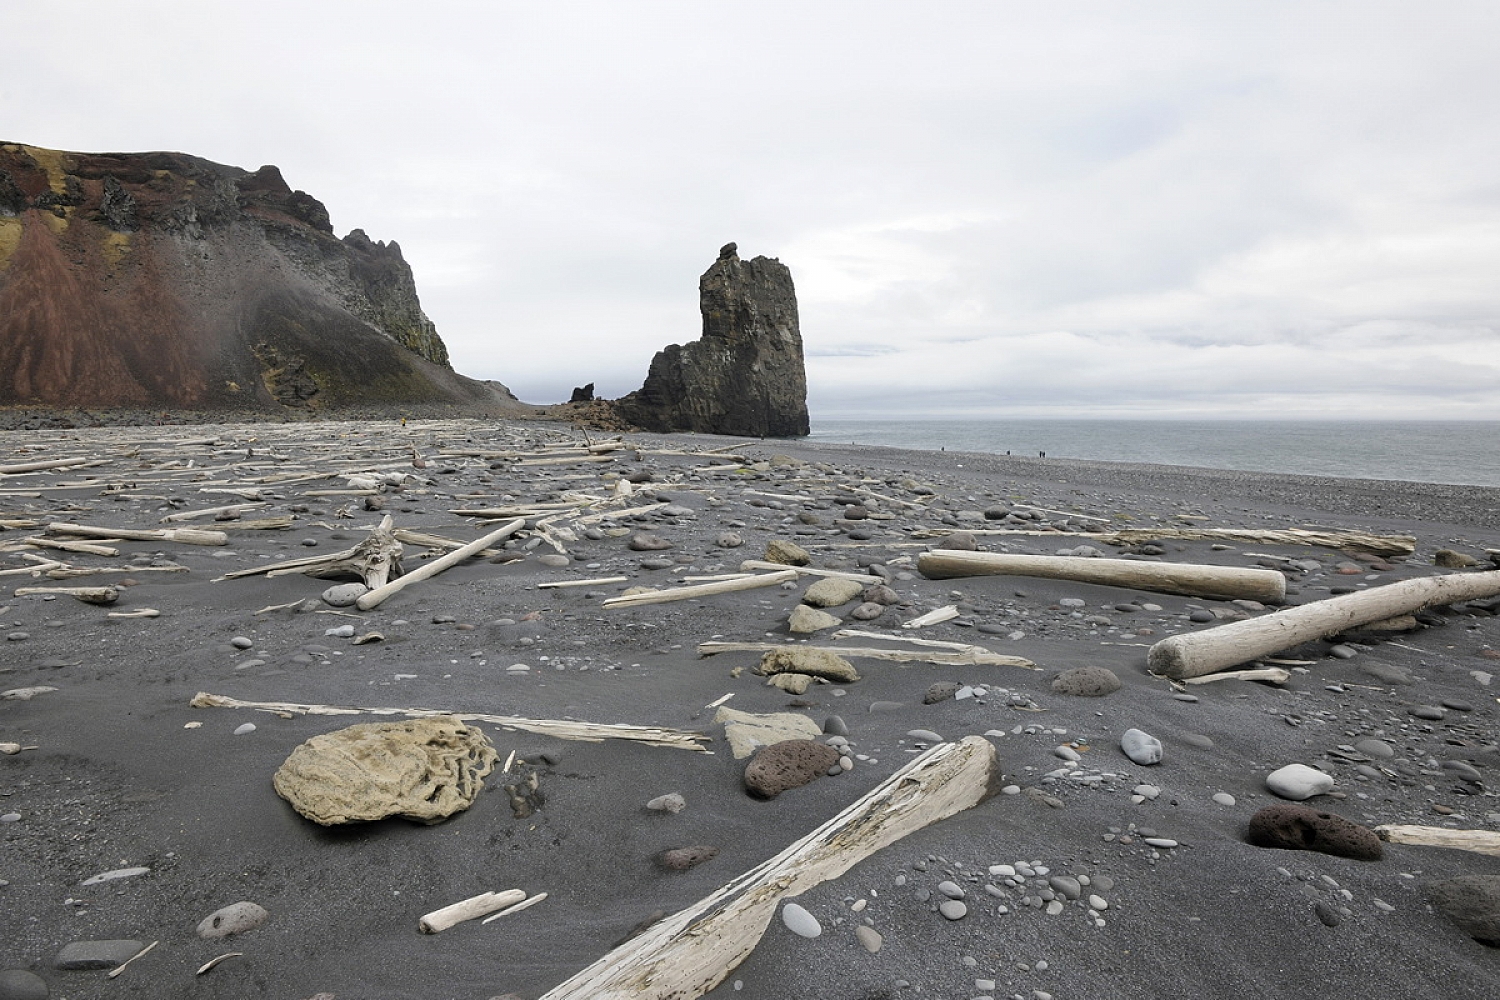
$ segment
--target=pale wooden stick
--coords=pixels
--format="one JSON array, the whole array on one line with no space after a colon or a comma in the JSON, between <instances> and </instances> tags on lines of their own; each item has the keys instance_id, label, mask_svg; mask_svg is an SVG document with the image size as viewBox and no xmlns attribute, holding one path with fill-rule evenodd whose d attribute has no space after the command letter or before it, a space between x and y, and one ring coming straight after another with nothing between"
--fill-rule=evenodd
<instances>
[{"instance_id":1,"label":"pale wooden stick","mask_svg":"<svg viewBox=\"0 0 1500 1000\"><path fill-rule=\"evenodd\" d=\"M603 585L627 582L629 578L625 576L613 576L611 577L576 580L554 581L543 582L536 585L538 589L548 589Z\"/></svg>"},{"instance_id":2,"label":"pale wooden stick","mask_svg":"<svg viewBox=\"0 0 1500 1000\"><path fill-rule=\"evenodd\" d=\"M1466 850L1500 858L1500 833L1481 830L1464 830L1414 825L1381 825L1373 829L1381 839L1389 842Z\"/></svg>"},{"instance_id":3,"label":"pale wooden stick","mask_svg":"<svg viewBox=\"0 0 1500 1000\"><path fill-rule=\"evenodd\" d=\"M167 515L160 519L160 523L167 523L185 521L227 513L235 513L267 506L267 502L260 501L227 505L197 510L179 512Z\"/></svg>"},{"instance_id":4,"label":"pale wooden stick","mask_svg":"<svg viewBox=\"0 0 1500 1000\"><path fill-rule=\"evenodd\" d=\"M1500 595L1500 570L1410 579L1285 609L1261 617L1223 624L1199 632L1178 634L1159 641L1149 650L1147 663L1149 670L1178 680L1217 672L1300 644L1429 606Z\"/></svg>"},{"instance_id":5,"label":"pale wooden stick","mask_svg":"<svg viewBox=\"0 0 1500 1000\"><path fill-rule=\"evenodd\" d=\"M1223 672L1188 678L1182 680L1187 684L1199 685L1224 680L1268 681L1279 685L1287 682L1291 676L1288 670L1277 667L1262 668Z\"/></svg>"},{"instance_id":6,"label":"pale wooden stick","mask_svg":"<svg viewBox=\"0 0 1500 1000\"><path fill-rule=\"evenodd\" d=\"M80 535L86 537L174 542L208 546L222 546L228 544L228 536L223 532L189 528L175 529L156 529L142 530L94 527L64 523L53 523L48 525L48 530L60 534Z\"/></svg>"},{"instance_id":7,"label":"pale wooden stick","mask_svg":"<svg viewBox=\"0 0 1500 1000\"><path fill-rule=\"evenodd\" d=\"M788 567L784 564L752 559L743 561L740 565L742 571L763 570L772 570L777 571L791 568L799 575L808 575L827 578L848 579L873 585L884 582L881 578L865 573L858 573L799 566Z\"/></svg>"},{"instance_id":8,"label":"pale wooden stick","mask_svg":"<svg viewBox=\"0 0 1500 1000\"><path fill-rule=\"evenodd\" d=\"M159 944L159 941L153 941L114 969L107 973L107 978L112 979L117 977L123 973L128 965L149 952Z\"/></svg>"},{"instance_id":9,"label":"pale wooden stick","mask_svg":"<svg viewBox=\"0 0 1500 1000\"><path fill-rule=\"evenodd\" d=\"M755 948L783 898L795 897L823 882L838 877L869 855L930 824L974 806L998 789L999 768L994 749L987 740L971 736L957 743L941 743L930 748L807 836L688 908L658 922L545 994L541 1000L679 1000L700 997L726 978Z\"/></svg>"},{"instance_id":10,"label":"pale wooden stick","mask_svg":"<svg viewBox=\"0 0 1500 1000\"><path fill-rule=\"evenodd\" d=\"M653 745L712 752L697 744L710 738L702 733L652 727L592 723L567 720L543 720L475 713L465 713L419 708L370 708L288 703L243 701L200 691L189 704L196 708L241 708L277 713L336 716L356 715L399 716L414 718L453 717L465 722L481 722L566 739L594 742L610 739L622 739Z\"/></svg>"},{"instance_id":11,"label":"pale wooden stick","mask_svg":"<svg viewBox=\"0 0 1500 1000\"><path fill-rule=\"evenodd\" d=\"M1174 594L1221 599L1247 599L1276 604L1285 599L1286 578L1275 570L1083 557L1049 556L942 550L920 553L917 569L930 579L986 575L1014 575L1058 579Z\"/></svg>"},{"instance_id":12,"label":"pale wooden stick","mask_svg":"<svg viewBox=\"0 0 1500 1000\"><path fill-rule=\"evenodd\" d=\"M957 618L959 614L956 605L947 605L905 622L900 627L910 629L923 627L934 624L939 624Z\"/></svg>"},{"instance_id":13,"label":"pale wooden stick","mask_svg":"<svg viewBox=\"0 0 1500 1000\"><path fill-rule=\"evenodd\" d=\"M413 584L434 576L476 554L494 543L502 540L525 526L524 519L516 519L504 526L449 553L419 567L361 596L355 604L359 609L368 611L378 606L390 597Z\"/></svg>"},{"instance_id":14,"label":"pale wooden stick","mask_svg":"<svg viewBox=\"0 0 1500 1000\"><path fill-rule=\"evenodd\" d=\"M548 898L548 893L542 892L513 905L482 920L482 925L531 907L543 901Z\"/></svg>"},{"instance_id":15,"label":"pale wooden stick","mask_svg":"<svg viewBox=\"0 0 1500 1000\"><path fill-rule=\"evenodd\" d=\"M459 923L512 907L526 899L527 893L519 888L497 892L486 892L427 913L419 919L419 929L422 933L436 934Z\"/></svg>"},{"instance_id":16,"label":"pale wooden stick","mask_svg":"<svg viewBox=\"0 0 1500 1000\"><path fill-rule=\"evenodd\" d=\"M953 650L925 652L861 647L813 646L767 643L707 641L698 645L697 654L705 657L727 652L765 652L786 649L822 649L846 658L863 658L899 662L928 662L940 665L963 666L991 665L1039 669L1031 660L994 653L976 646L965 647L955 644L959 648Z\"/></svg>"},{"instance_id":17,"label":"pale wooden stick","mask_svg":"<svg viewBox=\"0 0 1500 1000\"><path fill-rule=\"evenodd\" d=\"M627 607L670 602L771 586L796 579L797 573L790 568L783 571L674 589L619 596L607 599L601 604L604 608Z\"/></svg>"},{"instance_id":18,"label":"pale wooden stick","mask_svg":"<svg viewBox=\"0 0 1500 1000\"><path fill-rule=\"evenodd\" d=\"M62 568L66 568L67 564L53 560L46 560L36 565L0 570L0 576L10 576L14 575L38 577L49 571Z\"/></svg>"}]
</instances>

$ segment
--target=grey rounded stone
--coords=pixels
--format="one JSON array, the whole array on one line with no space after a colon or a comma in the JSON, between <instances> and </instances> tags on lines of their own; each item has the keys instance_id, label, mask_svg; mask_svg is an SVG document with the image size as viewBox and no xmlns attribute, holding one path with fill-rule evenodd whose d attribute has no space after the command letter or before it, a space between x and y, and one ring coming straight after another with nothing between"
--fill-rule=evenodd
<instances>
[{"instance_id":1,"label":"grey rounded stone","mask_svg":"<svg viewBox=\"0 0 1500 1000\"><path fill-rule=\"evenodd\" d=\"M1128 729L1121 737L1121 750L1136 764L1146 766L1157 764L1163 759L1163 748L1160 740L1138 729Z\"/></svg>"},{"instance_id":2,"label":"grey rounded stone","mask_svg":"<svg viewBox=\"0 0 1500 1000\"><path fill-rule=\"evenodd\" d=\"M681 794L673 792L661 795L649 800L646 804L647 810L676 814L682 812L686 805L685 799Z\"/></svg>"},{"instance_id":3,"label":"grey rounded stone","mask_svg":"<svg viewBox=\"0 0 1500 1000\"><path fill-rule=\"evenodd\" d=\"M967 905L959 899L949 899L939 905L939 911L946 919L955 921L961 919L967 915Z\"/></svg>"},{"instance_id":4,"label":"grey rounded stone","mask_svg":"<svg viewBox=\"0 0 1500 1000\"><path fill-rule=\"evenodd\" d=\"M10 969L0 971L0 1000L48 1000L49 988L42 978L27 970Z\"/></svg>"},{"instance_id":5,"label":"grey rounded stone","mask_svg":"<svg viewBox=\"0 0 1500 1000\"><path fill-rule=\"evenodd\" d=\"M356 582L349 582L328 587L322 592L321 599L327 604L334 607L344 607L353 606L369 589L364 583Z\"/></svg>"},{"instance_id":6,"label":"grey rounded stone","mask_svg":"<svg viewBox=\"0 0 1500 1000\"><path fill-rule=\"evenodd\" d=\"M1373 759L1389 759L1395 756L1395 751L1388 742L1374 738L1360 741L1354 744L1356 750Z\"/></svg>"}]
</instances>

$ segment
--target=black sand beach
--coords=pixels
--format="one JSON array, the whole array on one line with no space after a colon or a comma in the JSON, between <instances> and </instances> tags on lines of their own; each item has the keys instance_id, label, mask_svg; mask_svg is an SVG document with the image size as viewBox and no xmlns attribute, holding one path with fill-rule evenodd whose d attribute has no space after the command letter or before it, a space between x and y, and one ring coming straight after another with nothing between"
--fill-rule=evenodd
<instances>
[{"instance_id":1,"label":"black sand beach","mask_svg":"<svg viewBox=\"0 0 1500 1000\"><path fill-rule=\"evenodd\" d=\"M833 817L934 741L984 735L997 749L1004 791L881 850L797 899L823 927L805 939L774 918L754 953L709 995L753 1000L915 998L1483 998L1500 994L1500 949L1478 943L1430 903L1433 883L1500 872L1500 859L1468 851L1390 843L1376 862L1250 845L1249 818L1278 800L1264 778L1289 763L1331 774L1334 789L1304 803L1356 822L1500 831L1499 622L1494 601L1426 611L1413 630L1306 644L1279 654L1290 680L1176 685L1145 672L1147 647L1167 636L1274 609L1031 576L925 580L913 563L945 531L974 530L982 550L1050 555L1085 544L1112 558L1128 549L1046 530L1161 529L1139 559L1282 570L1292 605L1435 573L1440 548L1475 557L1500 547L1500 490L686 436L627 436L627 448L553 464L525 464L584 434L557 423L369 422L0 431L0 466L78 457L102 463L0 476L0 570L22 569L31 555L126 571L65 579L0 577L0 692L47 688L2 700L0 789L0 969L30 971L54 998L538 998L601 957L653 914L687 907ZM503 761L469 809L431 827L396 818L327 829L299 816L272 789L271 776L303 740L375 718L191 707L199 691L254 702L425 709L702 731L712 754L628 741L569 741L480 723ZM884 579L900 600L867 622L831 607L847 628L963 644L1033 660L1039 669L854 660L862 679L788 695L753 673L759 653L697 654L703 641L874 645L878 640L789 636L786 620L809 582L629 608L602 608L604 597L736 571L777 538L798 543L819 567ZM513 536L505 557L471 559L362 612L319 600L333 581L293 575L212 580L229 572L352 547L387 514L399 527L468 542L504 523L450 512L549 503L584 516L664 502L647 513L553 524L568 560L535 531ZM712 706L844 722L853 769L761 801L748 795ZM1171 538L1178 528L1329 528L1416 537L1414 555L1384 560L1321 547ZM115 557L21 547L53 522L142 529L226 530L224 546L123 540ZM523 912L422 935L421 915L482 892L512 888L548 898ZM54 967L69 943L120 939L159 944L116 976ZM222 940L200 939L198 921L242 899L269 911L261 927ZM1095 665L1115 672L1122 688L1098 699L1053 691L1058 671ZM241 521L291 515L289 528L248 530L208 517L162 524L163 516L238 503ZM118 585L110 607L16 587ZM1138 766L1119 750L1128 728L1161 740L1161 763ZM714 858L682 872L660 865L662 851L697 845L718 848ZM944 881L962 890L967 913L953 920L938 911ZM900 624L949 604L958 616L914 631ZM537 778L529 816L504 790ZM643 530L672 543L658 552L626 547ZM677 814L644 807L671 791L687 801ZM617 576L626 582L551 589L539 584ZM369 472L402 480L399 489L358 485ZM873 954L854 935L863 923L881 936ZM137 866L149 871L85 885L92 876ZM965 696L923 703L941 681ZM406 545L406 570L426 562L421 546Z\"/></svg>"}]
</instances>

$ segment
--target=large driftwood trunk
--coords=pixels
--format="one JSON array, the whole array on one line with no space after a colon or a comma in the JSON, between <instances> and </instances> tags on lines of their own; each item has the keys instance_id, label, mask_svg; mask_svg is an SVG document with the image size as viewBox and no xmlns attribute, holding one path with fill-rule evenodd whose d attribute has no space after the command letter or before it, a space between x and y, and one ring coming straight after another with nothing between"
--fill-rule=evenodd
<instances>
[{"instance_id":1,"label":"large driftwood trunk","mask_svg":"<svg viewBox=\"0 0 1500 1000\"><path fill-rule=\"evenodd\" d=\"M1245 599L1278 604L1285 598L1285 576L1273 570L1193 564L1179 564L1117 559L938 550L921 553L917 569L931 580L980 575L1011 575L1059 579L1214 599Z\"/></svg>"},{"instance_id":2,"label":"large driftwood trunk","mask_svg":"<svg viewBox=\"0 0 1500 1000\"><path fill-rule=\"evenodd\" d=\"M1203 631L1172 636L1155 643L1148 652L1148 667L1152 672L1180 680L1216 672L1304 643L1431 606L1500 595L1500 570L1412 579L1282 610L1256 618L1220 625Z\"/></svg>"},{"instance_id":3,"label":"large driftwood trunk","mask_svg":"<svg viewBox=\"0 0 1500 1000\"><path fill-rule=\"evenodd\" d=\"M544 995L543 1000L692 1000L714 988L754 950L781 901L838 876L874 852L934 822L980 803L998 786L998 764L993 746L986 739L971 736L957 743L941 743L929 749L809 835L692 906L657 923Z\"/></svg>"}]
</instances>

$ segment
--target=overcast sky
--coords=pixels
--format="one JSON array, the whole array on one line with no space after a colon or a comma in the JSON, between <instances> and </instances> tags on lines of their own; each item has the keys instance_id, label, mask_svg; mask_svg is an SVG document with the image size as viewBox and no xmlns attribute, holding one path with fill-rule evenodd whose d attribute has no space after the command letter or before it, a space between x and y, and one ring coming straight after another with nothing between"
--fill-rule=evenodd
<instances>
[{"instance_id":1,"label":"overcast sky","mask_svg":"<svg viewBox=\"0 0 1500 1000\"><path fill-rule=\"evenodd\" d=\"M178 150L250 169L269 163L328 206L336 229L399 242L458 371L503 382L528 402L556 402L587 381L612 398L640 386L655 350L699 337L697 280L726 241L789 265L797 286L813 416L1500 417L1500 2L1131 2L587 2L52 0L4 6L0 140L81 151Z\"/></svg>"}]
</instances>

